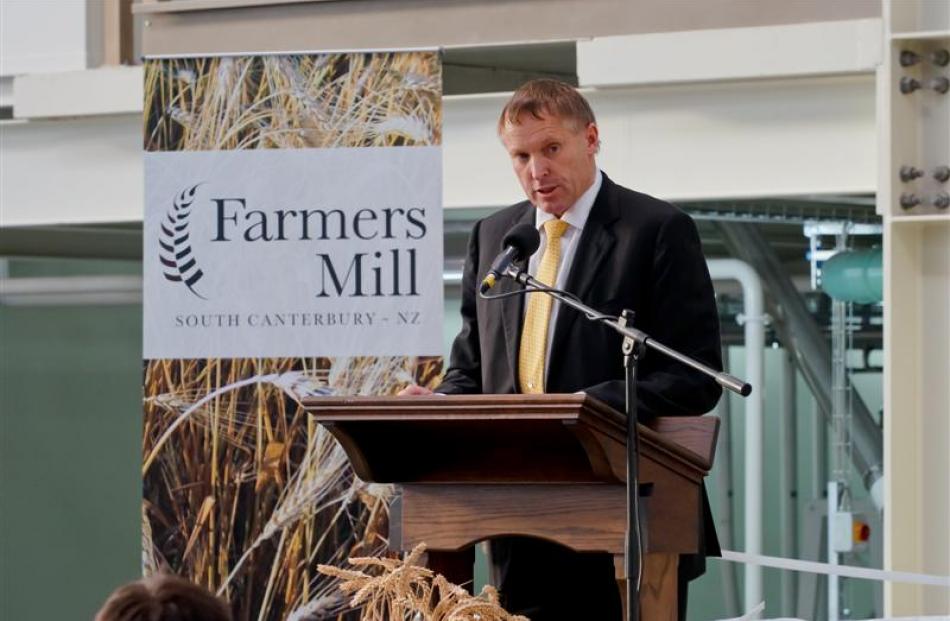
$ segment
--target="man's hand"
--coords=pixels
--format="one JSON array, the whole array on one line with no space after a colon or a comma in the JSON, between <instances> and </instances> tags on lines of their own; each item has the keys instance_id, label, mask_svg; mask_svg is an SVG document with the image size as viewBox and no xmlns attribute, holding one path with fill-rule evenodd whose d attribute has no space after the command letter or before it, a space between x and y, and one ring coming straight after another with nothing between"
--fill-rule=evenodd
<instances>
[{"instance_id":1,"label":"man's hand","mask_svg":"<svg viewBox=\"0 0 950 621\"><path fill-rule=\"evenodd\" d=\"M420 386L416 384L411 384L406 387L398 392L396 396L406 396L429 395L434 393L431 390L425 387Z\"/></svg>"}]
</instances>

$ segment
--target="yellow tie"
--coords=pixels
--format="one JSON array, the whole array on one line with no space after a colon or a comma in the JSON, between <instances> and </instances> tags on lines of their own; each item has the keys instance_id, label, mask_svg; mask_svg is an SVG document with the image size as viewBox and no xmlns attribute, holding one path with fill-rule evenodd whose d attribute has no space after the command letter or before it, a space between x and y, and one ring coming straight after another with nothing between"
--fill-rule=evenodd
<instances>
[{"instance_id":1,"label":"yellow tie","mask_svg":"<svg viewBox=\"0 0 950 621\"><path fill-rule=\"evenodd\" d=\"M522 393L542 393L544 389L544 375L548 327L553 298L545 293L533 293L528 295L528 304L524 322L519 351L519 384ZM545 285L553 286L556 280L560 255L560 242L569 225L564 220L552 219L545 222L546 244L539 266L536 278Z\"/></svg>"}]
</instances>

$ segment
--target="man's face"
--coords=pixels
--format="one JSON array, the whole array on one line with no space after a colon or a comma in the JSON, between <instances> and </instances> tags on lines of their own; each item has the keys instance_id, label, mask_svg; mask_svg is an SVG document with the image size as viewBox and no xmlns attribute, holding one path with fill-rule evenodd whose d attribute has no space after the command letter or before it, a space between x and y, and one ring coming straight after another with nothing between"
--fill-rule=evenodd
<instances>
[{"instance_id":1,"label":"man's face","mask_svg":"<svg viewBox=\"0 0 950 621\"><path fill-rule=\"evenodd\" d=\"M538 209L559 217L572 206L593 182L595 170L594 158L598 142L598 130L593 122L586 127L575 128L572 122L545 113L540 120L529 114L522 114L518 124L506 124L501 131L500 137L511 158L514 171L529 201Z\"/></svg>"}]
</instances>

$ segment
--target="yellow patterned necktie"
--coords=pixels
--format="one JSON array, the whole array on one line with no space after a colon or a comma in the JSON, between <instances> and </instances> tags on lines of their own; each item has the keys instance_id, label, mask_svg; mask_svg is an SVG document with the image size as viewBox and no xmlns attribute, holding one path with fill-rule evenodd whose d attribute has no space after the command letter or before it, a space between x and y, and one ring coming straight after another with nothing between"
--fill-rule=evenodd
<instances>
[{"instance_id":1,"label":"yellow patterned necktie","mask_svg":"<svg viewBox=\"0 0 950 621\"><path fill-rule=\"evenodd\" d=\"M519 384L522 393L542 393L544 389L544 375L548 327L553 301L552 297L543 293L533 293L528 295L528 304L524 322L519 351ZM561 238L568 228L568 222L555 218L545 222L546 245L538 269L536 279L547 286L554 286L557 276L561 247Z\"/></svg>"}]
</instances>

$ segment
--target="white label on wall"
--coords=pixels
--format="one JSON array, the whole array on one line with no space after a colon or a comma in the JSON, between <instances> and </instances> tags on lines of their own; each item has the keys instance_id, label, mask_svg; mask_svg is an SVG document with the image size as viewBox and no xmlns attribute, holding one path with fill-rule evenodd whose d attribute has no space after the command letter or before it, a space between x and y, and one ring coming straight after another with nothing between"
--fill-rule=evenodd
<instances>
[{"instance_id":1,"label":"white label on wall","mask_svg":"<svg viewBox=\"0 0 950 621\"><path fill-rule=\"evenodd\" d=\"M144 230L144 358L357 356L361 355L439 355L442 350L442 200L441 147L397 147L147 153L145 157L146 191Z\"/></svg>"}]
</instances>

